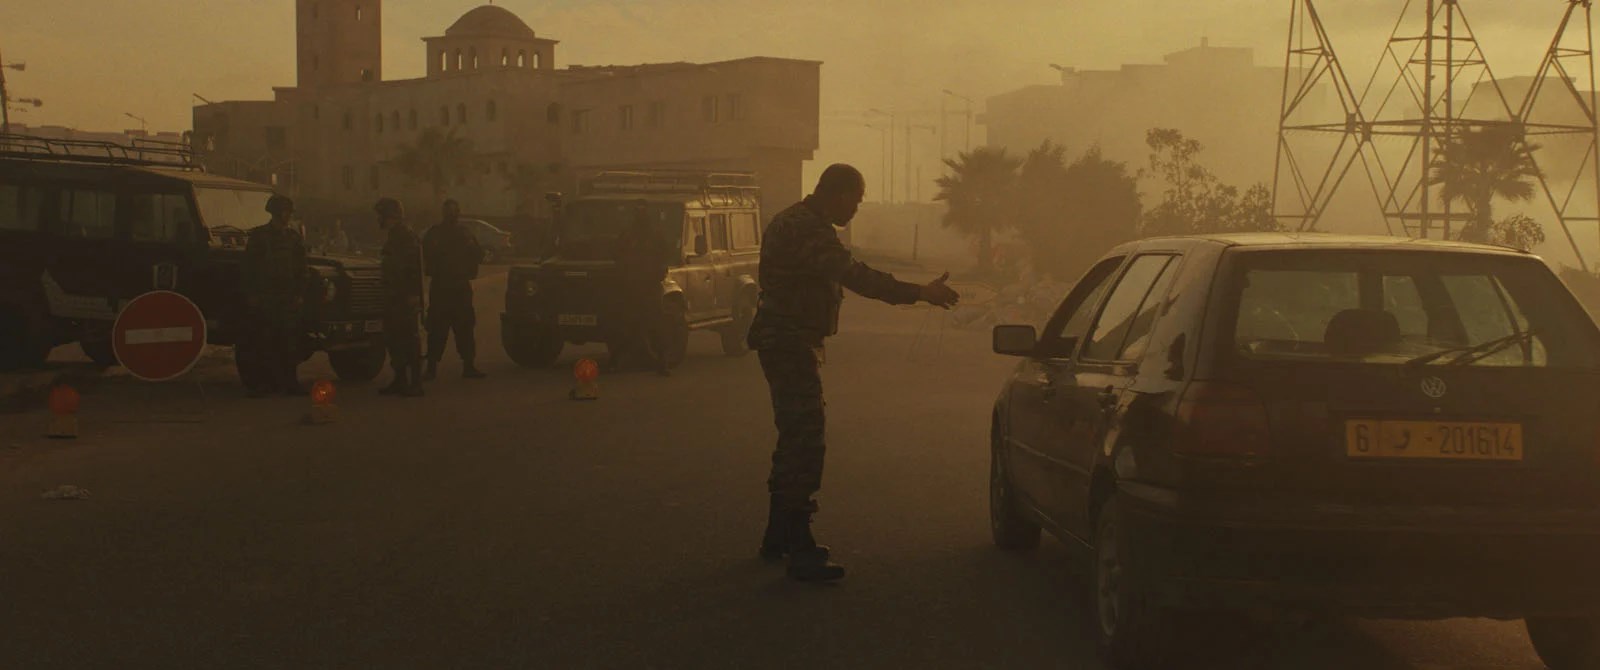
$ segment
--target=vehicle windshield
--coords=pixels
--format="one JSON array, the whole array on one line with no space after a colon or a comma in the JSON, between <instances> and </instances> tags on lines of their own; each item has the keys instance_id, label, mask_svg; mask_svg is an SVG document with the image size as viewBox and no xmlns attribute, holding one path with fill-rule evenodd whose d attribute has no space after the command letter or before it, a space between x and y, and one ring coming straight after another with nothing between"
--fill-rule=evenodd
<instances>
[{"instance_id":1,"label":"vehicle windshield","mask_svg":"<svg viewBox=\"0 0 1600 670\"><path fill-rule=\"evenodd\" d=\"M266 223L270 217L265 211L266 203L272 193L263 191L217 188L195 188L196 198L204 225L209 229L233 228L243 232Z\"/></svg>"},{"instance_id":2,"label":"vehicle windshield","mask_svg":"<svg viewBox=\"0 0 1600 670\"><path fill-rule=\"evenodd\" d=\"M1587 317L1566 299L1560 282L1537 261L1484 255L1405 253L1252 252L1235 278L1233 294L1237 310L1232 329L1235 350L1245 358L1395 364L1594 368L1597 362L1590 348Z\"/></svg>"},{"instance_id":3,"label":"vehicle windshield","mask_svg":"<svg viewBox=\"0 0 1600 670\"><path fill-rule=\"evenodd\" d=\"M636 202L632 200L582 200L569 204L562 214L562 236L561 245L563 252L588 255L609 253L613 242L632 225L635 216ZM645 206L652 226L665 248L674 249L681 247L683 209L680 203L651 202Z\"/></svg>"}]
</instances>

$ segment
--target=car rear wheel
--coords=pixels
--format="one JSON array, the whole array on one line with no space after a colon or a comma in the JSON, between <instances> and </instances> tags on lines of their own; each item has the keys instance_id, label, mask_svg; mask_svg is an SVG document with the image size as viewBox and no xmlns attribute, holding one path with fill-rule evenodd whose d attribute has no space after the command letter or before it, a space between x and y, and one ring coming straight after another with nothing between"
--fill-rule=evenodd
<instances>
[{"instance_id":1,"label":"car rear wheel","mask_svg":"<svg viewBox=\"0 0 1600 670\"><path fill-rule=\"evenodd\" d=\"M1146 581L1135 566L1129 563L1129 544L1123 532L1120 507L1114 499L1105 504L1097 521L1091 569L1092 609L1100 653L1109 666L1123 670L1137 670L1169 667L1172 637L1175 633L1173 616L1152 600Z\"/></svg>"},{"instance_id":2,"label":"car rear wheel","mask_svg":"<svg viewBox=\"0 0 1600 670\"><path fill-rule=\"evenodd\" d=\"M366 382L375 379L381 372L387 359L387 349L381 341L374 341L366 348L335 351L328 352L329 363L341 381L352 382Z\"/></svg>"},{"instance_id":3,"label":"car rear wheel","mask_svg":"<svg viewBox=\"0 0 1600 670\"><path fill-rule=\"evenodd\" d=\"M754 318L755 306L751 300L741 300L735 310L733 316L733 323L723 328L720 332L723 350L726 355L736 357L746 355L749 351L747 339Z\"/></svg>"},{"instance_id":4,"label":"car rear wheel","mask_svg":"<svg viewBox=\"0 0 1600 670\"><path fill-rule=\"evenodd\" d=\"M11 371L41 367L48 358L51 347L46 339L30 327L30 322L22 312L0 307L0 371Z\"/></svg>"},{"instance_id":5,"label":"car rear wheel","mask_svg":"<svg viewBox=\"0 0 1600 670\"><path fill-rule=\"evenodd\" d=\"M990 516L993 541L999 548L1011 551L1030 550L1039 547L1041 536L1041 527L1023 515L1012 482L1012 478L1000 448L998 437L991 449L990 506Z\"/></svg>"},{"instance_id":6,"label":"car rear wheel","mask_svg":"<svg viewBox=\"0 0 1600 670\"><path fill-rule=\"evenodd\" d=\"M506 325L502 331L502 344L509 357L519 366L530 368L547 368L554 364L563 351L565 344L559 333L553 329L523 329Z\"/></svg>"},{"instance_id":7,"label":"car rear wheel","mask_svg":"<svg viewBox=\"0 0 1600 670\"><path fill-rule=\"evenodd\" d=\"M79 346L83 353L97 366L103 368L109 368L119 364L109 332L93 337L87 337L79 341Z\"/></svg>"},{"instance_id":8,"label":"car rear wheel","mask_svg":"<svg viewBox=\"0 0 1600 670\"><path fill-rule=\"evenodd\" d=\"M272 377L262 364L261 358L249 342L240 342L234 346L234 355L237 374L243 387L247 389L259 388L273 383Z\"/></svg>"},{"instance_id":9,"label":"car rear wheel","mask_svg":"<svg viewBox=\"0 0 1600 670\"><path fill-rule=\"evenodd\" d=\"M1600 670L1600 620L1584 618L1529 618L1525 623L1532 644L1539 656L1551 670Z\"/></svg>"}]
</instances>

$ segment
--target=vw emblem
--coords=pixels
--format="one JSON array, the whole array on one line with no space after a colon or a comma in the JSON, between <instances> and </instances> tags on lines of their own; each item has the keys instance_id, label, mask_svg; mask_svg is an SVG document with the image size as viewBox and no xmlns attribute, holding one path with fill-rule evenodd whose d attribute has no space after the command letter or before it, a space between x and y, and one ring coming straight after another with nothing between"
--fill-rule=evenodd
<instances>
[{"instance_id":1,"label":"vw emblem","mask_svg":"<svg viewBox=\"0 0 1600 670\"><path fill-rule=\"evenodd\" d=\"M1429 377L1422 380L1421 385L1421 391L1428 397L1434 399L1439 399L1446 395L1447 387L1444 381L1437 377Z\"/></svg>"}]
</instances>

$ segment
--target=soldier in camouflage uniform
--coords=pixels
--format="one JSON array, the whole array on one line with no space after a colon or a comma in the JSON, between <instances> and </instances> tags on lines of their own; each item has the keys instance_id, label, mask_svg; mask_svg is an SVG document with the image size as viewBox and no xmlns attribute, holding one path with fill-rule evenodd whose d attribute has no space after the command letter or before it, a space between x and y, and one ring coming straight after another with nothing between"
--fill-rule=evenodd
<instances>
[{"instance_id":1,"label":"soldier in camouflage uniform","mask_svg":"<svg viewBox=\"0 0 1600 670\"><path fill-rule=\"evenodd\" d=\"M252 397L261 397L272 392L280 392L291 395L304 395L308 392L297 380L297 367L302 358L298 347L303 336L301 318L309 278L306 248L301 234L289 224L295 206L286 196L272 195L265 208L272 218L268 223L250 231L241 268L241 285L247 300L249 329L239 340L242 349L235 354L247 360L246 366L256 371L249 391Z\"/></svg>"},{"instance_id":2,"label":"soldier in camouflage uniform","mask_svg":"<svg viewBox=\"0 0 1600 670\"><path fill-rule=\"evenodd\" d=\"M421 246L418 238L405 223L402 205L394 198L382 198L375 206L380 228L388 234L382 250L381 263L385 293L384 334L394 377L390 385L380 390L380 394L413 397L422 396L421 339L420 327L423 291L423 263Z\"/></svg>"},{"instance_id":3,"label":"soldier in camouflage uniform","mask_svg":"<svg viewBox=\"0 0 1600 670\"><path fill-rule=\"evenodd\" d=\"M476 279L485 254L474 233L460 222L460 205L454 200L447 200L443 207L443 221L427 230L423 239L426 272L431 279L429 290L429 308L427 312L428 358L424 379L431 382L436 376L438 362L444 357L444 348L451 333L456 336L456 349L463 361L463 378L480 379L487 376L475 367L476 346L472 280Z\"/></svg>"},{"instance_id":4,"label":"soldier in camouflage uniform","mask_svg":"<svg viewBox=\"0 0 1600 670\"><path fill-rule=\"evenodd\" d=\"M810 531L811 518L817 508L813 495L820 489L825 449L824 405L820 373L825 338L837 333L839 310L845 287L860 295L892 304L912 304L921 301L948 308L960 297L945 284L948 274L926 285L906 283L857 261L839 240L835 227L845 227L853 218L864 195L865 181L860 172L847 164L827 167L812 195L774 216L763 238L759 276L762 294L747 342L757 352L770 389L778 438L768 485L770 497L769 519L760 554L773 561L788 556L788 576L803 581L842 579L844 568L830 561L828 548L817 544Z\"/></svg>"}]
</instances>

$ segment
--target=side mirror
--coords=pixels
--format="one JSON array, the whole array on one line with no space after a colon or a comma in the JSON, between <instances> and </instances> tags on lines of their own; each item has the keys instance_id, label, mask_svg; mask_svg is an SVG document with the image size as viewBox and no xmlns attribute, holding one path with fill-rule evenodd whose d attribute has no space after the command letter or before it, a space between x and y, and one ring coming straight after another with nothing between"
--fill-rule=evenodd
<instances>
[{"instance_id":1,"label":"side mirror","mask_svg":"<svg viewBox=\"0 0 1600 670\"><path fill-rule=\"evenodd\" d=\"M1021 325L1001 325L994 328L992 339L994 352L1002 355L1023 357L1032 356L1036 351L1038 344L1037 330L1033 326Z\"/></svg>"},{"instance_id":2,"label":"side mirror","mask_svg":"<svg viewBox=\"0 0 1600 670\"><path fill-rule=\"evenodd\" d=\"M695 236L694 248L696 256L706 256L709 252L709 247L707 237L703 234Z\"/></svg>"}]
</instances>

